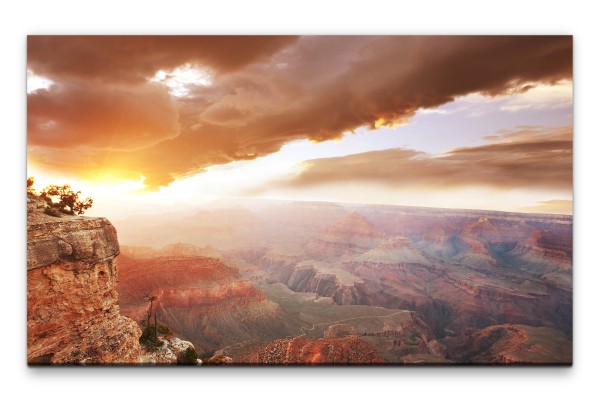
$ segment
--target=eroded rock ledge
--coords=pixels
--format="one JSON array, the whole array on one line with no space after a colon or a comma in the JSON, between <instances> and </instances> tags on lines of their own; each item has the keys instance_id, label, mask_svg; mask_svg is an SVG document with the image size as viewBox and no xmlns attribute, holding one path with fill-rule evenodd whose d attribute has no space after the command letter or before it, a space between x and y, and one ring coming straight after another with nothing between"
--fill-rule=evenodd
<instances>
[{"instance_id":1,"label":"eroded rock ledge","mask_svg":"<svg viewBox=\"0 0 600 401\"><path fill-rule=\"evenodd\" d=\"M99 261L111 260L119 254L119 247L116 230L108 220L103 218L70 217L72 218L54 218L56 221L48 221L35 224L28 224L27 261L27 269L30 270L61 262L74 262L92 265Z\"/></svg>"},{"instance_id":2,"label":"eroded rock ledge","mask_svg":"<svg viewBox=\"0 0 600 401\"><path fill-rule=\"evenodd\" d=\"M116 289L117 271L114 259L120 251L115 228L106 218L64 217L50 217L43 213L44 203L38 198L28 194L27 265L27 359L29 364L130 364L139 362L141 353L139 342L141 331L135 322L120 314Z\"/></svg>"}]
</instances>

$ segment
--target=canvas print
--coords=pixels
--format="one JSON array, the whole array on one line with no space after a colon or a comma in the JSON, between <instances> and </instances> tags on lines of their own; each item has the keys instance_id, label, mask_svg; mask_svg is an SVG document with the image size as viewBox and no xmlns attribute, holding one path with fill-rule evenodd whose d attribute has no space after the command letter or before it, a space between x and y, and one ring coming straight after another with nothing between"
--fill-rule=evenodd
<instances>
[{"instance_id":1,"label":"canvas print","mask_svg":"<svg viewBox=\"0 0 600 401\"><path fill-rule=\"evenodd\" d=\"M27 357L28 365L190 365L202 368L221 365L571 365L573 344L572 183L573 115L572 36L186 36L29 36L27 42Z\"/></svg>"}]
</instances>

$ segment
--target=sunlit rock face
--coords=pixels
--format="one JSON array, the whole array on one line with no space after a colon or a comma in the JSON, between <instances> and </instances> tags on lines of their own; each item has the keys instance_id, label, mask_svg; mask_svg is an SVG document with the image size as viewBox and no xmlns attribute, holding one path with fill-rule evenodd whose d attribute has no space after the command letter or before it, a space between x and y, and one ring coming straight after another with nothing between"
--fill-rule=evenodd
<instances>
[{"instance_id":1,"label":"sunlit rock face","mask_svg":"<svg viewBox=\"0 0 600 401\"><path fill-rule=\"evenodd\" d=\"M119 252L116 230L106 218L53 217L43 214L43 201L28 194L27 259L27 359L29 364L128 364L138 362L141 350L138 339L142 333L137 324L120 313L116 289L117 269L115 258Z\"/></svg>"}]
</instances>

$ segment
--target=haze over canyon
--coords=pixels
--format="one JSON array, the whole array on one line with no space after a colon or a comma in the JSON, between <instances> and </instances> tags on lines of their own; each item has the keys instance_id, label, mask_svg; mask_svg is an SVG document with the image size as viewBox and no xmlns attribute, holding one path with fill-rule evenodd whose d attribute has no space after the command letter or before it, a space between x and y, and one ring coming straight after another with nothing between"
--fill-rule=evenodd
<instances>
[{"instance_id":1,"label":"haze over canyon","mask_svg":"<svg viewBox=\"0 0 600 401\"><path fill-rule=\"evenodd\" d=\"M234 363L270 364L337 363L364 364L401 363L571 363L572 344L572 218L568 216L372 205L344 205L320 202L254 201L167 216L139 216L115 223L121 244L118 291L122 314L138 321L144 321L147 305L143 294L155 293L158 318L203 353L221 353L232 358Z\"/></svg>"}]
</instances>

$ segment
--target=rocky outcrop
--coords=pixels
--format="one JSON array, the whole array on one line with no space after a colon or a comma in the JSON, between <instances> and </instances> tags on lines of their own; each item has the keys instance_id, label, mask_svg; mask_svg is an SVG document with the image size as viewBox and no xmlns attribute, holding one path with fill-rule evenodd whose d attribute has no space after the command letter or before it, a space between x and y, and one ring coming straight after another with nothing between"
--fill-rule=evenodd
<instances>
[{"instance_id":1,"label":"rocky outcrop","mask_svg":"<svg viewBox=\"0 0 600 401\"><path fill-rule=\"evenodd\" d=\"M354 259L359 262L368 262L386 264L431 264L432 262L420 251L416 249L410 239L403 237L394 237L387 240L375 248L363 253Z\"/></svg>"},{"instance_id":2,"label":"rocky outcrop","mask_svg":"<svg viewBox=\"0 0 600 401\"><path fill-rule=\"evenodd\" d=\"M207 362L208 365L230 365L233 363L233 359L230 357L226 356L222 354L215 354L215 355L208 359Z\"/></svg>"},{"instance_id":3,"label":"rocky outcrop","mask_svg":"<svg viewBox=\"0 0 600 401\"><path fill-rule=\"evenodd\" d=\"M459 336L446 338L449 357L454 360L464 363L487 364L565 364L570 365L572 361L572 342L563 334L553 329L546 327L534 327L523 325L504 324L492 326L481 329L466 329Z\"/></svg>"},{"instance_id":4,"label":"rocky outcrop","mask_svg":"<svg viewBox=\"0 0 600 401\"><path fill-rule=\"evenodd\" d=\"M305 248L308 255L312 258L323 260L332 260L344 257L351 257L364 251L369 248L358 246L352 243L346 243L330 236L322 238L315 238L308 241Z\"/></svg>"},{"instance_id":5,"label":"rocky outcrop","mask_svg":"<svg viewBox=\"0 0 600 401\"><path fill-rule=\"evenodd\" d=\"M369 331L355 330L356 334L369 344L373 346L386 361L390 363L403 364L415 356L419 357L420 363L447 363L452 362L445 358L445 346L435 339L434 333L431 329L416 313L411 311L408 319L404 319L400 324L392 325L386 325L383 330Z\"/></svg>"},{"instance_id":6,"label":"rocky outcrop","mask_svg":"<svg viewBox=\"0 0 600 401\"><path fill-rule=\"evenodd\" d=\"M353 284L345 285L335 274L319 272L317 268L309 264L307 265L299 265L278 270L271 273L271 277L287 286L291 291L314 293L324 297L331 297L335 303L342 305L359 304L359 295Z\"/></svg>"},{"instance_id":7,"label":"rocky outcrop","mask_svg":"<svg viewBox=\"0 0 600 401\"><path fill-rule=\"evenodd\" d=\"M103 218L70 217L53 217L43 214L44 203L38 198L28 194L27 259L27 359L29 364L129 364L138 362L141 351L138 339L142 333L134 321L121 315L116 291L117 269L114 259L119 253L116 231L109 221Z\"/></svg>"},{"instance_id":8,"label":"rocky outcrop","mask_svg":"<svg viewBox=\"0 0 600 401\"><path fill-rule=\"evenodd\" d=\"M385 237L385 233L380 230L364 216L356 212L351 212L339 220L334 224L326 229L326 233L336 236L348 238L356 237L373 238L378 238L380 239Z\"/></svg>"},{"instance_id":9,"label":"rocky outcrop","mask_svg":"<svg viewBox=\"0 0 600 401\"><path fill-rule=\"evenodd\" d=\"M62 262L76 262L82 264L93 264L99 261L112 260L120 252L115 229L106 218L67 217L61 218L55 218L48 216L48 220L28 224L27 253L27 271Z\"/></svg>"},{"instance_id":10,"label":"rocky outcrop","mask_svg":"<svg viewBox=\"0 0 600 401\"><path fill-rule=\"evenodd\" d=\"M235 364L297 365L369 365L384 364L384 359L378 354L377 350L355 335L341 338L313 339L296 338L288 340L276 340L264 346L247 349L242 352L231 356Z\"/></svg>"},{"instance_id":11,"label":"rocky outcrop","mask_svg":"<svg viewBox=\"0 0 600 401\"><path fill-rule=\"evenodd\" d=\"M185 341L171 335L163 336L159 335L157 338L162 344L151 350L143 349L143 352L139 360L140 364L151 365L174 365L178 364L197 365L202 365L203 361L197 357L195 360L189 361L185 361L185 355L189 348L195 351L193 344L189 341Z\"/></svg>"},{"instance_id":12,"label":"rocky outcrop","mask_svg":"<svg viewBox=\"0 0 600 401\"><path fill-rule=\"evenodd\" d=\"M331 225L311 239L306 243L305 248L307 253L316 259L324 260L333 259L350 256L361 253L378 245L385 239L385 233L379 229L363 216L356 212L352 212L339 219L336 223Z\"/></svg>"},{"instance_id":13,"label":"rocky outcrop","mask_svg":"<svg viewBox=\"0 0 600 401\"><path fill-rule=\"evenodd\" d=\"M515 246L511 253L513 255L523 256L531 262L539 264L549 264L564 268L570 268L572 262L571 257L568 252L568 248L561 238L545 236L541 231L535 230L526 240L521 242ZM560 242L556 248L549 247L553 243Z\"/></svg>"}]
</instances>

